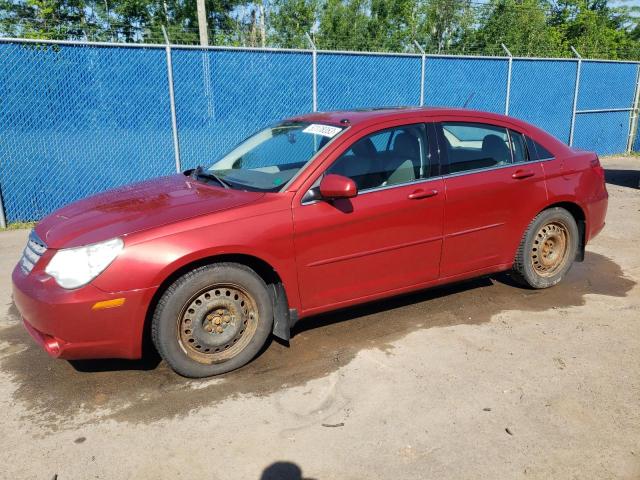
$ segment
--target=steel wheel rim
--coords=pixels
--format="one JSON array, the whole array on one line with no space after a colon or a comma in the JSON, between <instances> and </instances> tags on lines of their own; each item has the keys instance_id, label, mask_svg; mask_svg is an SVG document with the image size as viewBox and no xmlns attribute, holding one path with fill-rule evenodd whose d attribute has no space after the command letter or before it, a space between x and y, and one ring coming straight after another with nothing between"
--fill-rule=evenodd
<instances>
[{"instance_id":1,"label":"steel wheel rim","mask_svg":"<svg viewBox=\"0 0 640 480\"><path fill-rule=\"evenodd\" d=\"M564 267L567 260L567 253L569 246L569 231L566 225L562 221L555 220L544 225L539 229L535 236L531 251L531 261L534 271L541 276L548 277L552 276Z\"/></svg>"},{"instance_id":2,"label":"steel wheel rim","mask_svg":"<svg viewBox=\"0 0 640 480\"><path fill-rule=\"evenodd\" d=\"M189 358L203 364L212 364L224 362L234 357L248 345L256 331L259 319L257 305L254 299L245 289L238 285L226 283L218 283L205 288L193 295L184 305L177 319L177 337L180 347Z\"/></svg>"}]
</instances>

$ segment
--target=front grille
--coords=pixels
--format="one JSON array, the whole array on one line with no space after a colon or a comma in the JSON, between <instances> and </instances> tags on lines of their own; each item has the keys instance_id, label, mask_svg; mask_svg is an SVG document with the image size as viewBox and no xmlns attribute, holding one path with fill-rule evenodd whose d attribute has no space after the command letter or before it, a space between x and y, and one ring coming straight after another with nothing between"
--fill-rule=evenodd
<instances>
[{"instance_id":1,"label":"front grille","mask_svg":"<svg viewBox=\"0 0 640 480\"><path fill-rule=\"evenodd\" d=\"M29 239L23 253L20 263L22 270L27 274L31 272L35 265L46 250L47 248L45 244L33 230L30 234Z\"/></svg>"}]
</instances>

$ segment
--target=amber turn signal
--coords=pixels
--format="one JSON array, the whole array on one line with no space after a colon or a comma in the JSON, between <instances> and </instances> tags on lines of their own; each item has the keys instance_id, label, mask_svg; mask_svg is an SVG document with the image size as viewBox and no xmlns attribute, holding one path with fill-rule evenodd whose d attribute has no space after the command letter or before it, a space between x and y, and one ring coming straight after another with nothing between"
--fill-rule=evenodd
<instances>
[{"instance_id":1,"label":"amber turn signal","mask_svg":"<svg viewBox=\"0 0 640 480\"><path fill-rule=\"evenodd\" d=\"M122 306L125 302L125 298L117 298L111 300L101 301L96 303L92 306L92 310L115 308Z\"/></svg>"}]
</instances>

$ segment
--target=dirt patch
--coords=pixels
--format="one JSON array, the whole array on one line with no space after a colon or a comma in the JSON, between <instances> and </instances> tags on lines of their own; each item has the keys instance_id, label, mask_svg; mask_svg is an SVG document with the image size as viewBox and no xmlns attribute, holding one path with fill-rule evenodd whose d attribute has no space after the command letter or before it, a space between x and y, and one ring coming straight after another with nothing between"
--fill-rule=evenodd
<instances>
[{"instance_id":1,"label":"dirt patch","mask_svg":"<svg viewBox=\"0 0 640 480\"><path fill-rule=\"evenodd\" d=\"M584 263L576 264L562 284L548 290L528 290L513 285L508 276L502 275L429 290L303 320L296 329L290 348L273 341L258 358L244 368L212 380L194 381L180 378L152 356L138 362L118 361L103 361L69 362L51 359L34 344L19 324L0 331L0 339L8 343L0 352L0 367L13 378L15 386L14 399L26 407L28 419L51 431L82 422L82 416L108 418L135 423L145 423L187 414L190 410L240 395L264 395L288 386L295 386L326 375L351 361L360 349L377 348L391 352L392 342L415 330L451 325L488 322L494 314L507 310L539 311L583 305L585 293L624 297L635 283L624 276L619 266L608 258L591 252ZM13 306L8 313L16 321L19 314Z\"/></svg>"}]
</instances>

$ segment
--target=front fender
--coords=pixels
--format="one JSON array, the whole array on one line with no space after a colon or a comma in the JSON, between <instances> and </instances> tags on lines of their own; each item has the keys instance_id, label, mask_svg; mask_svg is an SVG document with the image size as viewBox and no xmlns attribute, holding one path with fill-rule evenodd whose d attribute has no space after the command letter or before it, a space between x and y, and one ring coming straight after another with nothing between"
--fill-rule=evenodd
<instances>
[{"instance_id":1,"label":"front fender","mask_svg":"<svg viewBox=\"0 0 640 480\"><path fill-rule=\"evenodd\" d=\"M148 238L125 237L125 248L118 258L99 276L93 282L96 287L109 292L158 287L175 272L192 263L211 257L226 255L244 255L254 257L270 265L280 277L292 308L299 308L299 298L293 246L293 230L290 210L283 210L257 216L197 226L196 228L175 229L167 234Z\"/></svg>"}]
</instances>

